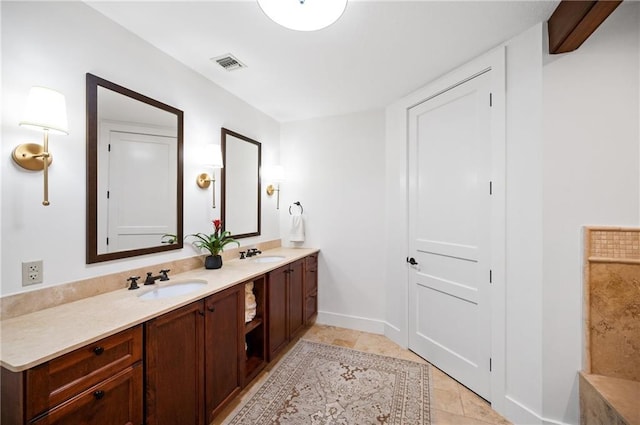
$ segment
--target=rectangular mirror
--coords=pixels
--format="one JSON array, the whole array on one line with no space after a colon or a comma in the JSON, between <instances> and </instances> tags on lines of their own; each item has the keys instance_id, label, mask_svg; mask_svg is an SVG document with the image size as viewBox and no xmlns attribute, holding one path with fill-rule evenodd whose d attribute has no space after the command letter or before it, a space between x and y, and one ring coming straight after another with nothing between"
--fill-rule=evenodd
<instances>
[{"instance_id":1,"label":"rectangular mirror","mask_svg":"<svg viewBox=\"0 0 640 425\"><path fill-rule=\"evenodd\" d=\"M87 222L86 263L93 263L182 248L183 244L183 160L183 112L177 109L91 74L87 74ZM165 234L178 235L174 241L163 238Z\"/></svg>"},{"instance_id":2,"label":"rectangular mirror","mask_svg":"<svg viewBox=\"0 0 640 425\"><path fill-rule=\"evenodd\" d=\"M224 166L221 173L221 194L222 206L221 217L224 229L230 231L235 239L260 235L261 229L261 214L260 177L261 155L261 143L222 127L221 136L221 146Z\"/></svg>"}]
</instances>

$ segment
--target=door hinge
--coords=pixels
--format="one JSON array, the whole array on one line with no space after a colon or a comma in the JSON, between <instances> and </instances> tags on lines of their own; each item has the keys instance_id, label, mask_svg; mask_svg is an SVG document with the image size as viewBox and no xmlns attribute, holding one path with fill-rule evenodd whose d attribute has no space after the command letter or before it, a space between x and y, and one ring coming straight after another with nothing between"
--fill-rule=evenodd
<instances>
[{"instance_id":1,"label":"door hinge","mask_svg":"<svg viewBox=\"0 0 640 425\"><path fill-rule=\"evenodd\" d=\"M111 152L111 144L108 144L108 152Z\"/></svg>"},{"instance_id":2,"label":"door hinge","mask_svg":"<svg viewBox=\"0 0 640 425\"><path fill-rule=\"evenodd\" d=\"M492 271L490 268L489 273L489 283L492 284Z\"/></svg>"},{"instance_id":3,"label":"door hinge","mask_svg":"<svg viewBox=\"0 0 640 425\"><path fill-rule=\"evenodd\" d=\"M489 370L491 373L492 369L492 358L490 358L489 361Z\"/></svg>"},{"instance_id":4,"label":"door hinge","mask_svg":"<svg viewBox=\"0 0 640 425\"><path fill-rule=\"evenodd\" d=\"M109 245L109 239L107 236L106 241L106 245Z\"/></svg>"},{"instance_id":5,"label":"door hinge","mask_svg":"<svg viewBox=\"0 0 640 425\"><path fill-rule=\"evenodd\" d=\"M489 106L492 107L492 93L489 93Z\"/></svg>"},{"instance_id":6,"label":"door hinge","mask_svg":"<svg viewBox=\"0 0 640 425\"><path fill-rule=\"evenodd\" d=\"M492 195L492 181L490 181L489 184L489 194Z\"/></svg>"},{"instance_id":7,"label":"door hinge","mask_svg":"<svg viewBox=\"0 0 640 425\"><path fill-rule=\"evenodd\" d=\"M110 191L107 191L107 199L111 198L110 197Z\"/></svg>"}]
</instances>

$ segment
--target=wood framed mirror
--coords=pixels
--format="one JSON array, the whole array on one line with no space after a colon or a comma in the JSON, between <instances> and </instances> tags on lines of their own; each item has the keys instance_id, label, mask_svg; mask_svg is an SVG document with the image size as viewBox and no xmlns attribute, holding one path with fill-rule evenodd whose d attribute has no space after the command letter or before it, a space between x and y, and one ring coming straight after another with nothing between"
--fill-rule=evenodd
<instances>
[{"instance_id":1,"label":"wood framed mirror","mask_svg":"<svg viewBox=\"0 0 640 425\"><path fill-rule=\"evenodd\" d=\"M183 248L183 111L91 74L86 73L87 126L87 175L86 264L94 263L178 249ZM177 235L175 239L162 237L167 234Z\"/></svg>"},{"instance_id":2,"label":"wood framed mirror","mask_svg":"<svg viewBox=\"0 0 640 425\"><path fill-rule=\"evenodd\" d=\"M221 128L221 145L224 167L221 172L221 218L224 230L230 231L235 239L261 235L261 200L260 187L261 143L226 128Z\"/></svg>"}]
</instances>

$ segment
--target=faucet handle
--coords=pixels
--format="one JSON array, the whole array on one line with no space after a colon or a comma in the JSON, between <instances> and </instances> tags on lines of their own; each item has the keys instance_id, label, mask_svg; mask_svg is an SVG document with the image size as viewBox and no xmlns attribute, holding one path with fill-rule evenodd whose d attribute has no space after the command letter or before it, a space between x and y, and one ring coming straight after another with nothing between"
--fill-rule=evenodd
<instances>
[{"instance_id":1,"label":"faucet handle","mask_svg":"<svg viewBox=\"0 0 640 425\"><path fill-rule=\"evenodd\" d=\"M161 281L165 281L170 280L168 276L168 272L170 272L170 269L162 269L164 270L160 270L160 272L159 272L161 276L159 280Z\"/></svg>"},{"instance_id":2,"label":"faucet handle","mask_svg":"<svg viewBox=\"0 0 640 425\"><path fill-rule=\"evenodd\" d=\"M139 287L137 284L137 280L140 279L140 276L132 276L127 279L127 281L131 282L130 285L128 289L131 290L138 289Z\"/></svg>"},{"instance_id":3,"label":"faucet handle","mask_svg":"<svg viewBox=\"0 0 640 425\"><path fill-rule=\"evenodd\" d=\"M245 251L241 251L239 253L240 255L240 259L244 259L246 258L245 255Z\"/></svg>"}]
</instances>

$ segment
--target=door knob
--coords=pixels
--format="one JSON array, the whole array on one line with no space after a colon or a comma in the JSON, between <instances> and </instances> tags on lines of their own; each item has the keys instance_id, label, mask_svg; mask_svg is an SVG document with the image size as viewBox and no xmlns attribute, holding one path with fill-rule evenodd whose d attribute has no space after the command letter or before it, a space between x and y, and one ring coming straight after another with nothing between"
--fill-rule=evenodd
<instances>
[{"instance_id":1,"label":"door knob","mask_svg":"<svg viewBox=\"0 0 640 425\"><path fill-rule=\"evenodd\" d=\"M418 264L414 258L412 256L410 259L408 256L406 261L411 265L416 265Z\"/></svg>"}]
</instances>

